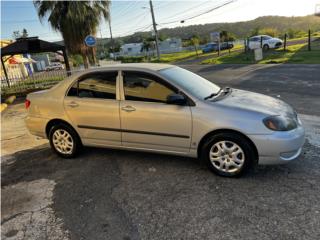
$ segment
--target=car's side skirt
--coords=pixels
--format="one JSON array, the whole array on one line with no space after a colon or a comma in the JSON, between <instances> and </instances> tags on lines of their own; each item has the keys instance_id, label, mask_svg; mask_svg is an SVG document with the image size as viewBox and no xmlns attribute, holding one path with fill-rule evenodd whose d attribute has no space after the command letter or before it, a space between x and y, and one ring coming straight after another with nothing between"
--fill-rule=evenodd
<instances>
[{"instance_id":1,"label":"car's side skirt","mask_svg":"<svg viewBox=\"0 0 320 240\"><path fill-rule=\"evenodd\" d=\"M190 138L190 136L174 134L165 133L153 132L141 131L137 130L119 129L109 128L99 127L83 125L78 125L78 128L95 129L93 130L111 131L122 132L129 133L144 134L151 135L164 136L171 137L182 138L186 138L186 139Z\"/></svg>"}]
</instances>

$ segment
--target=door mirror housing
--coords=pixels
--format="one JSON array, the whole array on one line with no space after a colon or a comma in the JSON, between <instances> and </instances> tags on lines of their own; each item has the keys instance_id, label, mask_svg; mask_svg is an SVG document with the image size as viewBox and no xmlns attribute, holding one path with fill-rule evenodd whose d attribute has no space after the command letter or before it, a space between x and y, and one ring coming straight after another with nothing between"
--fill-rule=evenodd
<instances>
[{"instance_id":1,"label":"door mirror housing","mask_svg":"<svg viewBox=\"0 0 320 240\"><path fill-rule=\"evenodd\" d=\"M181 94L171 94L169 95L168 95L167 99L167 103L170 104L181 105L185 105L187 104L187 100L186 97Z\"/></svg>"}]
</instances>

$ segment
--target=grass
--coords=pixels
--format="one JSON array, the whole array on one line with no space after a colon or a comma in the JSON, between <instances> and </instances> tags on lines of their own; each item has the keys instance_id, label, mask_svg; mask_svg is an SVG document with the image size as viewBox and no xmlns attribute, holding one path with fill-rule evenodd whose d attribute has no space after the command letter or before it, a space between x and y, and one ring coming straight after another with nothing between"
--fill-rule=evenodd
<instances>
[{"instance_id":1,"label":"grass","mask_svg":"<svg viewBox=\"0 0 320 240\"><path fill-rule=\"evenodd\" d=\"M165 54L161 54L160 60L154 59L151 60L151 62L155 62L168 63L177 62L175 61L190 59L194 57L197 57L196 51L182 51L184 52L171 53ZM201 53L201 50L198 50L198 54L200 57Z\"/></svg>"},{"instance_id":2,"label":"grass","mask_svg":"<svg viewBox=\"0 0 320 240\"><path fill-rule=\"evenodd\" d=\"M196 52L197 51L186 51L174 53L166 54L161 54L160 60L154 59L151 60L151 62L170 63L176 62L184 60L190 60L198 58L198 57L215 56L217 55L217 52L204 53L203 54L201 49L198 50L198 56ZM236 45L233 49L232 47L231 52L243 48L243 46L241 45ZM229 50L222 50L221 52L222 54L225 53L229 52Z\"/></svg>"},{"instance_id":3,"label":"grass","mask_svg":"<svg viewBox=\"0 0 320 240\"><path fill-rule=\"evenodd\" d=\"M320 44L318 41L317 45L312 46L312 51L308 51L307 44L299 44L288 46L286 51L283 51L283 49L271 50L263 53L264 59L255 63L253 52L246 53L242 52L236 52L229 55L213 58L208 59L201 62L201 64L246 64L259 63L263 64L270 63L297 63L316 64L320 64Z\"/></svg>"}]
</instances>

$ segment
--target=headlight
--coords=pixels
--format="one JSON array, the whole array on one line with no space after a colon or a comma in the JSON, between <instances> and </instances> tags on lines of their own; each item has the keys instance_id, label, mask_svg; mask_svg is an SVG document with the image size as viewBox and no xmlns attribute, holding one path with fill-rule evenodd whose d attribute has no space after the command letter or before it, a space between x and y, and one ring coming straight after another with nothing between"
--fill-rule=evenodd
<instances>
[{"instance_id":1,"label":"headlight","mask_svg":"<svg viewBox=\"0 0 320 240\"><path fill-rule=\"evenodd\" d=\"M275 131L288 131L297 128L297 121L293 118L286 117L282 116L272 116L265 118L263 121L264 125L268 128Z\"/></svg>"}]
</instances>

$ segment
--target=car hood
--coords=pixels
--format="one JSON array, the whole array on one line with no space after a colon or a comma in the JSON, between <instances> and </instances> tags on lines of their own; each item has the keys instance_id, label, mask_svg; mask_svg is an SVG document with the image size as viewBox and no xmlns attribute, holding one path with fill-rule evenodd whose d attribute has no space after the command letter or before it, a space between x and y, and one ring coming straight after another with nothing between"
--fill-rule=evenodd
<instances>
[{"instance_id":1,"label":"car hood","mask_svg":"<svg viewBox=\"0 0 320 240\"><path fill-rule=\"evenodd\" d=\"M265 95L253 92L236 89L232 89L231 93L215 103L224 107L234 108L246 111L261 113L265 115L293 115L294 111L292 107L286 103L281 100Z\"/></svg>"}]
</instances>

